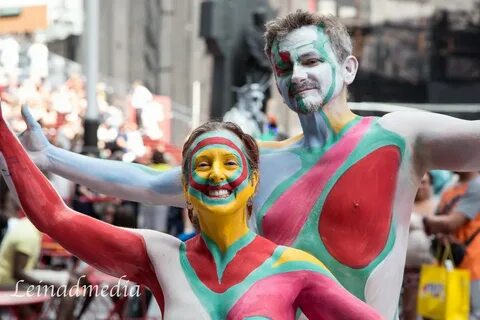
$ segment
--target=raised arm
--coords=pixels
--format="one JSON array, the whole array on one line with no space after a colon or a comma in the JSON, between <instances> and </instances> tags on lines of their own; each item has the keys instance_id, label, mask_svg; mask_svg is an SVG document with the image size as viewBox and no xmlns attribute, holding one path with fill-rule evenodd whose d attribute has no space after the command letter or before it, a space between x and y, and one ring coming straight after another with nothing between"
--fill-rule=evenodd
<instances>
[{"instance_id":1,"label":"raised arm","mask_svg":"<svg viewBox=\"0 0 480 320\"><path fill-rule=\"evenodd\" d=\"M407 111L400 111L385 115L379 122L383 127L399 134L408 140L412 148L412 157L418 169L422 172L432 169L441 169L463 171L471 171L480 170L480 121L471 121L463 120L448 116L429 112Z\"/></svg>"},{"instance_id":2,"label":"raised arm","mask_svg":"<svg viewBox=\"0 0 480 320\"><path fill-rule=\"evenodd\" d=\"M17 197L21 206L32 223L41 231L49 235L56 240L69 251L88 263L105 272L117 277L126 276L133 281L142 282L146 275L155 276L142 236L127 229L118 228L76 212L67 207L51 185L37 167L33 164L17 139L7 126L0 113L0 167L3 175L10 189Z\"/></svg>"},{"instance_id":3,"label":"raised arm","mask_svg":"<svg viewBox=\"0 0 480 320\"><path fill-rule=\"evenodd\" d=\"M159 172L145 166L117 161L98 159L77 154L57 147L49 143L47 139L43 134L40 126L34 119L26 107L22 107L22 114L27 125L27 129L20 137L21 142L35 163L41 168L49 171L104 194L111 195L124 199L146 203L182 207L186 206L183 198L181 182L181 168L175 168L168 171Z\"/></svg>"}]
</instances>

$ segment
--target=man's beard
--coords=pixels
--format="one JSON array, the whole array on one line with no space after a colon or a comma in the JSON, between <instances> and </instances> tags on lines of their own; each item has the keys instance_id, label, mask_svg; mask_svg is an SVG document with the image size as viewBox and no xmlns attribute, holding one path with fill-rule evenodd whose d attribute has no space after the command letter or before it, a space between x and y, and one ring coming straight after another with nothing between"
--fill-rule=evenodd
<instances>
[{"instance_id":1,"label":"man's beard","mask_svg":"<svg viewBox=\"0 0 480 320\"><path fill-rule=\"evenodd\" d=\"M321 97L321 89L320 84L314 81L308 79L300 84L296 85L292 85L289 90L289 93L295 102L297 112L304 114L315 112L321 109L323 102L323 97ZM312 90L316 90L317 94L308 94L302 97L300 93L306 89ZM301 96L296 97L297 93Z\"/></svg>"},{"instance_id":2,"label":"man's beard","mask_svg":"<svg viewBox=\"0 0 480 320\"><path fill-rule=\"evenodd\" d=\"M294 100L295 106L295 110L299 113L305 114L309 113L316 112L322 108L323 103L323 99L318 95L309 95L305 97L298 97L300 98Z\"/></svg>"}]
</instances>

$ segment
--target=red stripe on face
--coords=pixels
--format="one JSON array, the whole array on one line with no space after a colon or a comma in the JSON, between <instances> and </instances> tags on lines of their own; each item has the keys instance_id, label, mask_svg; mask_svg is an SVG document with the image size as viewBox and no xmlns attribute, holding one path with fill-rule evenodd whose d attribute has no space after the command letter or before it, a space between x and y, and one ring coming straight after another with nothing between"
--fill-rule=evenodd
<instances>
[{"instance_id":1,"label":"red stripe on face","mask_svg":"<svg viewBox=\"0 0 480 320\"><path fill-rule=\"evenodd\" d=\"M228 183L228 186L220 187L216 187L216 189L225 189L230 190L237 188L248 176L248 163L246 159L242 150L234 143L232 141L222 137L211 137L205 139L197 144L193 150L191 154L193 155L197 152L202 148L208 145L218 144L227 146L233 149L240 155L242 163L242 172L240 176L232 182ZM192 175L190 175L189 183L191 187L203 193L206 193L210 190L215 190L215 187L210 186L207 184L201 184L196 182L192 177ZM190 165L192 166L192 162Z\"/></svg>"}]
</instances>

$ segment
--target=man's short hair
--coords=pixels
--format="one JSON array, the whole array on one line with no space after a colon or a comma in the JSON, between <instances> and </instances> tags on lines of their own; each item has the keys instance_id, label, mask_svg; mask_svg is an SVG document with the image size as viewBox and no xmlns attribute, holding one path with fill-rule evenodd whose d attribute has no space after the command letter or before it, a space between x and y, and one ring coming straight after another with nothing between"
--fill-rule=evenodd
<instances>
[{"instance_id":1,"label":"man's short hair","mask_svg":"<svg viewBox=\"0 0 480 320\"><path fill-rule=\"evenodd\" d=\"M332 49L336 56L339 63L342 63L348 56L352 54L352 45L350 37L344 25L336 18L330 15L318 15L302 10L297 10L297 12L291 13L284 17L278 17L266 23L266 31L264 36L266 41L265 52L270 59L271 49L275 39L280 40L286 36L290 32L303 26L313 25L322 27L327 36L329 37Z\"/></svg>"}]
</instances>

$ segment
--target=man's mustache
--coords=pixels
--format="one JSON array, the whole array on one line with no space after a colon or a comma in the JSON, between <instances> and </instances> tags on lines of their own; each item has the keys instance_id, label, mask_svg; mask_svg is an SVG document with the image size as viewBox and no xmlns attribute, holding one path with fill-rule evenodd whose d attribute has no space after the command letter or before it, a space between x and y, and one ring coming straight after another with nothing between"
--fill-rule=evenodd
<instances>
[{"instance_id":1,"label":"man's mustache","mask_svg":"<svg viewBox=\"0 0 480 320\"><path fill-rule=\"evenodd\" d=\"M305 80L300 83L292 83L289 88L289 96L293 96L303 91L309 90L312 89L320 89L320 85L317 82L309 80Z\"/></svg>"}]
</instances>

